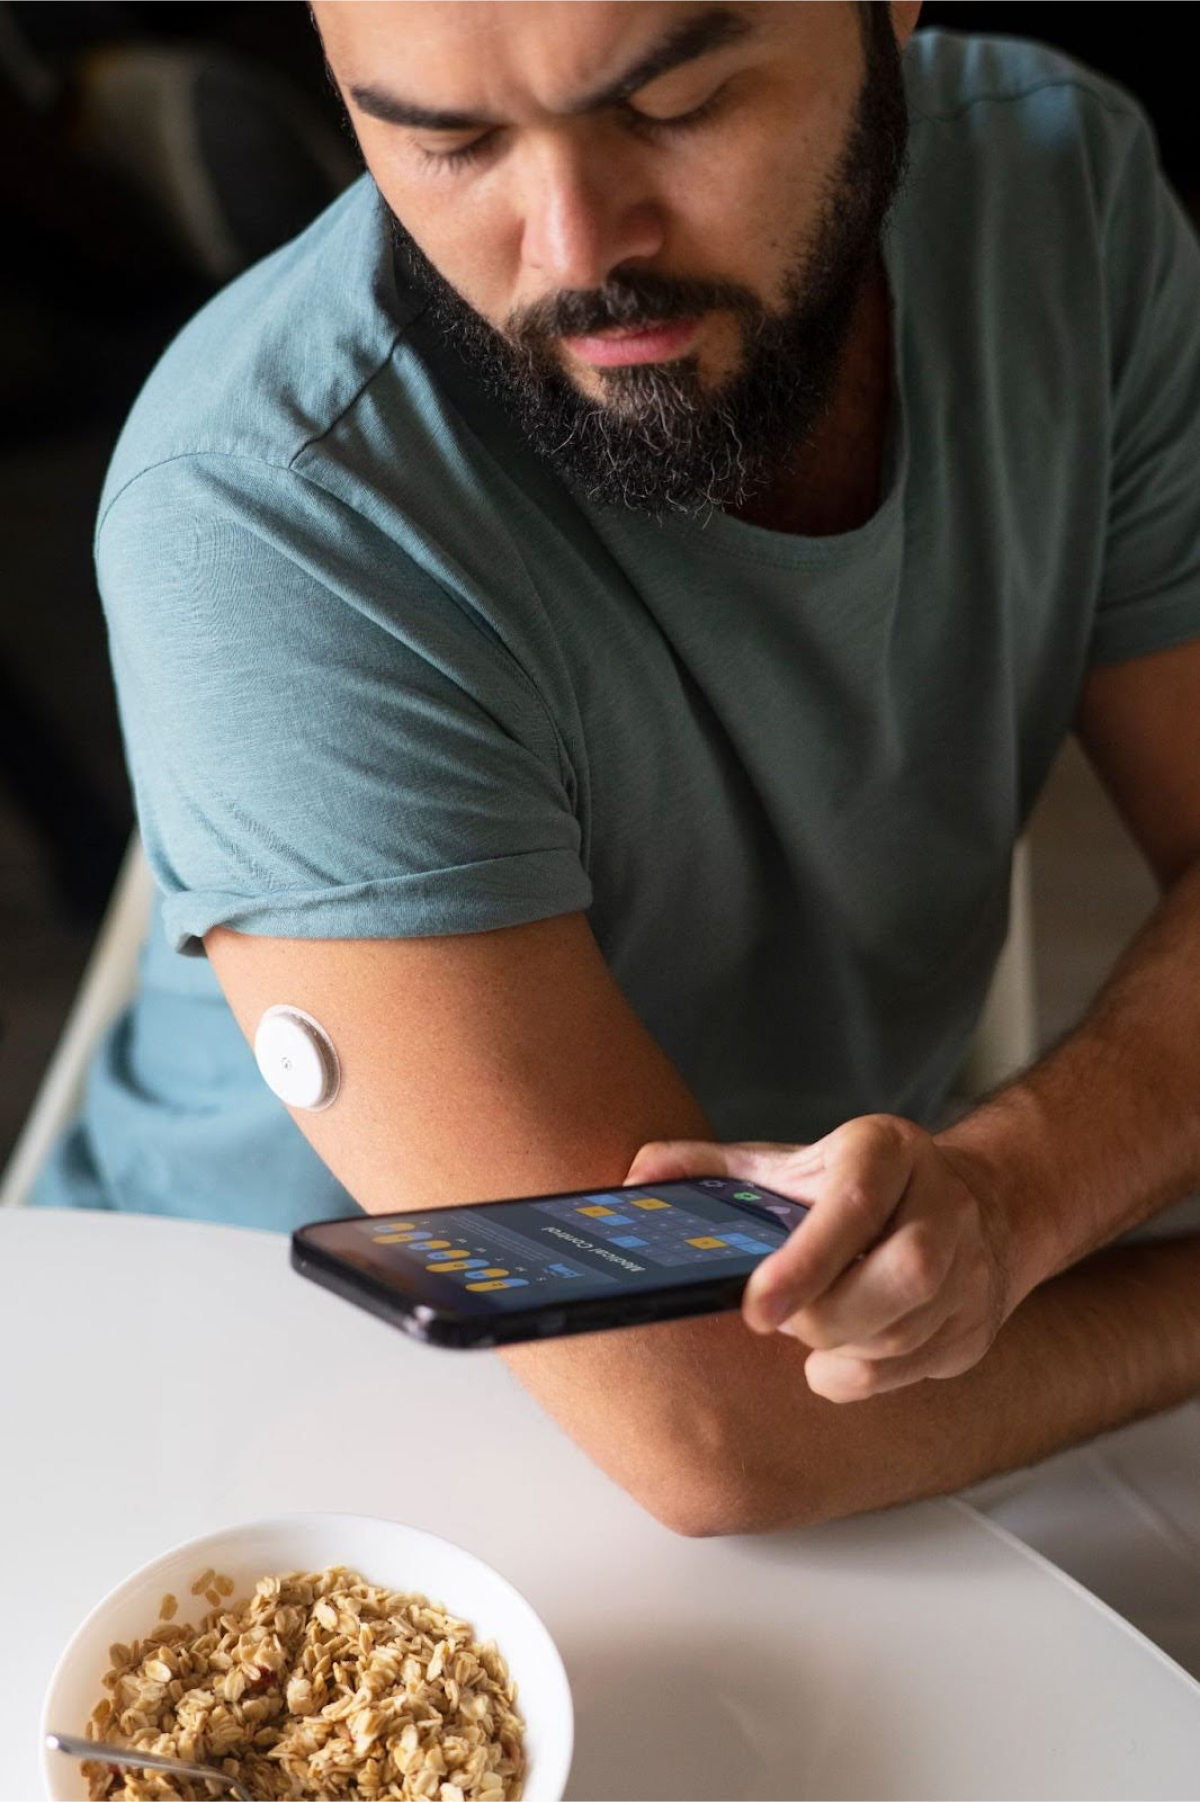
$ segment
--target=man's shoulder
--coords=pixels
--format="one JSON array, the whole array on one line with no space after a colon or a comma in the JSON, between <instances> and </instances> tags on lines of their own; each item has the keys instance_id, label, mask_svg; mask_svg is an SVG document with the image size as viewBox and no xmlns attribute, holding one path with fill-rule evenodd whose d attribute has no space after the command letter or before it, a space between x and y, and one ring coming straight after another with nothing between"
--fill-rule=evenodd
<instances>
[{"instance_id":1,"label":"man's shoulder","mask_svg":"<svg viewBox=\"0 0 1200 1802\"><path fill-rule=\"evenodd\" d=\"M146 471L179 459L220 457L287 469L305 448L329 432L387 367L420 302L396 292L385 212L373 183L365 175L294 239L241 275L197 313L162 354L135 402L114 452L101 503L101 519L116 497Z\"/></svg>"},{"instance_id":2,"label":"man's shoulder","mask_svg":"<svg viewBox=\"0 0 1200 1802\"><path fill-rule=\"evenodd\" d=\"M953 33L935 28L916 32L904 52L905 83L913 127L957 127L958 141L985 144L1001 132L1023 139L1033 149L1047 151L1070 138L1119 136L1130 128L1145 129L1145 115L1137 99L1117 82L1058 50L1025 38Z\"/></svg>"},{"instance_id":3,"label":"man's shoulder","mask_svg":"<svg viewBox=\"0 0 1200 1802\"><path fill-rule=\"evenodd\" d=\"M1129 266L1137 234L1111 229L1115 219L1153 203L1158 150L1152 125L1138 100L1116 81L1045 45L1018 38L967 36L932 30L915 33L903 56L910 127L909 170L897 212L898 234L915 245L956 244L956 255L943 261L969 281L988 263L987 284L996 295L1007 279L1014 311L1044 329L1049 316L1039 303L1098 308L1106 269Z\"/></svg>"}]
</instances>

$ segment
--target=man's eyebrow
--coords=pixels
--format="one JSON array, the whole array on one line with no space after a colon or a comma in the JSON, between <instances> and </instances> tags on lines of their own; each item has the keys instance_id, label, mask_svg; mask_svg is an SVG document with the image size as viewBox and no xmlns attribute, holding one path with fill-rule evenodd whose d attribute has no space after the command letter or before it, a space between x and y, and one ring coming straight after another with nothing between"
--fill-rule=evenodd
<instances>
[{"instance_id":1,"label":"man's eyebrow","mask_svg":"<svg viewBox=\"0 0 1200 1802\"><path fill-rule=\"evenodd\" d=\"M734 43L756 31L756 26L744 14L724 6L712 8L674 27L642 58L615 81L565 108L568 115L586 114L620 104L645 85L674 68ZM360 111L385 123L433 131L461 131L497 125L498 121L479 115L421 106L369 84L351 86L348 93Z\"/></svg>"}]
</instances>

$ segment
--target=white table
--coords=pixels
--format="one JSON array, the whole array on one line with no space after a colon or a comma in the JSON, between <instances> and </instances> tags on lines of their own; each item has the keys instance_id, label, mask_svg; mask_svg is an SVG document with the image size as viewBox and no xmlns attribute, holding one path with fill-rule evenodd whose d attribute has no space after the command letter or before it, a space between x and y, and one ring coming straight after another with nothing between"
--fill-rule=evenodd
<instances>
[{"instance_id":1,"label":"white table","mask_svg":"<svg viewBox=\"0 0 1200 1802\"><path fill-rule=\"evenodd\" d=\"M139 1217L12 1210L0 1216L0 1547L1 1800L24 1802L40 1794L35 1735L45 1680L68 1634L103 1592L158 1550L226 1523L284 1511L335 1510L389 1515L455 1539L494 1564L523 1590L556 1636L571 1678L578 1720L571 1798L1196 1798L1200 1793L1200 1686L1089 1595L960 1503L939 1501L800 1534L708 1541L679 1540L646 1516L545 1419L493 1355L428 1351L291 1273L283 1237ZM116 1426L140 1435L145 1451L123 1458L103 1450L104 1434ZM473 1478L448 1477L440 1453L471 1447Z\"/></svg>"}]
</instances>

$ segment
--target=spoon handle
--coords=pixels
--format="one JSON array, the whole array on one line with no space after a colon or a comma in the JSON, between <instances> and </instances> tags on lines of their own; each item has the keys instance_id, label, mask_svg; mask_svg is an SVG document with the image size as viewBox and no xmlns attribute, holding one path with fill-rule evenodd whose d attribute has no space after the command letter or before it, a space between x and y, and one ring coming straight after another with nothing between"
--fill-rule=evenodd
<instances>
[{"instance_id":1,"label":"spoon handle","mask_svg":"<svg viewBox=\"0 0 1200 1802\"><path fill-rule=\"evenodd\" d=\"M215 1767L189 1764L176 1759L70 1735L53 1733L46 1735L47 1748L81 1759L132 1767L159 1770L204 1781L218 1782L226 1786L240 1802L252 1802L249 1792L236 1780Z\"/></svg>"}]
</instances>

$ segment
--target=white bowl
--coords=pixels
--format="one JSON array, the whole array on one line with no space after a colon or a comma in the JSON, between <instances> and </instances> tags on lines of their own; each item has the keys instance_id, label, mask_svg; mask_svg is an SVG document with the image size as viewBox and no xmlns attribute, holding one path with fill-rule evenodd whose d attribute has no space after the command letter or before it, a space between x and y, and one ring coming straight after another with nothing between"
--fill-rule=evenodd
<instances>
[{"instance_id":1,"label":"white bowl","mask_svg":"<svg viewBox=\"0 0 1200 1802\"><path fill-rule=\"evenodd\" d=\"M208 1605L189 1594L191 1584L209 1567L233 1579L235 1600L247 1595L262 1575L343 1565L362 1574L367 1581L399 1591L420 1592L469 1622L480 1640L494 1639L518 1686L517 1707L526 1724L524 1802L560 1802L565 1790L573 1748L573 1707L564 1666L549 1632L528 1602L504 1578L477 1557L440 1537L385 1519L329 1513L286 1516L238 1525L183 1543L134 1572L92 1610L67 1645L50 1680L42 1720L42 1766L46 1795L54 1802L86 1802L88 1790L78 1760L44 1748L47 1732L80 1734L102 1695L110 1644L143 1638L156 1625L163 1593L178 1594L181 1620L187 1620L189 1603L203 1613Z\"/></svg>"}]
</instances>

